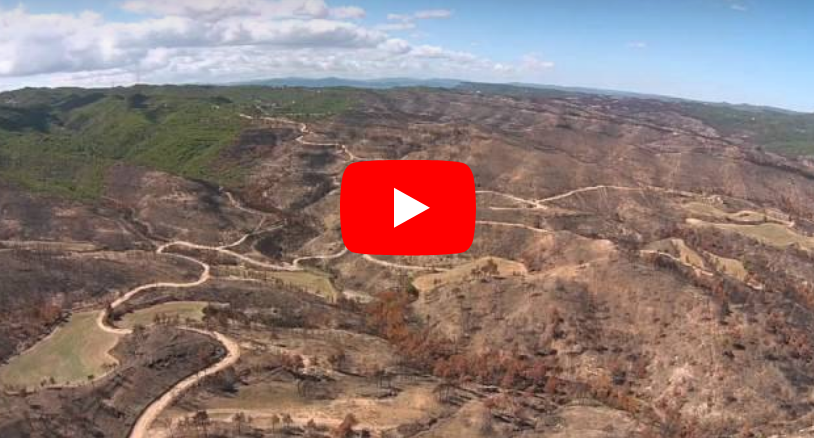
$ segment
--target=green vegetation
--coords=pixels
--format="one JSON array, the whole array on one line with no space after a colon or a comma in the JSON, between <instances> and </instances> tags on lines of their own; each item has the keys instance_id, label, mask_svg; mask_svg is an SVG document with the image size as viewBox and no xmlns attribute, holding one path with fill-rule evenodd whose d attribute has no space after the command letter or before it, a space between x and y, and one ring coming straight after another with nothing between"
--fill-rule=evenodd
<instances>
[{"instance_id":1,"label":"green vegetation","mask_svg":"<svg viewBox=\"0 0 814 438\"><path fill-rule=\"evenodd\" d=\"M305 119L331 116L347 109L351 103L351 91L338 89L316 90L288 88L182 86L138 86L129 88L90 90L67 88L50 90L26 89L0 94L0 176L34 190L80 199L96 199L104 189L105 170L118 161L149 167L189 178L199 179L226 186L239 185L244 175L245 164L224 159L224 151L237 143L241 131L252 123L240 114L278 116Z\"/></svg>"},{"instance_id":2,"label":"green vegetation","mask_svg":"<svg viewBox=\"0 0 814 438\"><path fill-rule=\"evenodd\" d=\"M87 382L89 378L103 376L109 368L117 364L117 360L108 353L118 342L118 336L104 331L98 326L96 320L98 312L94 311L74 314L69 322L59 328L50 336L23 354L14 358L0 370L0 384L4 387L23 388L34 388L44 386L81 384Z\"/></svg>"},{"instance_id":3,"label":"green vegetation","mask_svg":"<svg viewBox=\"0 0 814 438\"><path fill-rule=\"evenodd\" d=\"M724 135L744 135L759 146L782 153L793 155L814 155L814 114L794 113L775 109L755 107L741 107L687 102L682 105L683 111L688 115L701 120L714 128Z\"/></svg>"},{"instance_id":4,"label":"green vegetation","mask_svg":"<svg viewBox=\"0 0 814 438\"><path fill-rule=\"evenodd\" d=\"M179 322L183 325L187 320L191 320L199 322L203 320L204 314L204 310L208 304L207 302L169 302L160 304L124 315L119 326L125 328L132 328L137 325L148 326L153 325L157 319L173 319L177 317Z\"/></svg>"}]
</instances>

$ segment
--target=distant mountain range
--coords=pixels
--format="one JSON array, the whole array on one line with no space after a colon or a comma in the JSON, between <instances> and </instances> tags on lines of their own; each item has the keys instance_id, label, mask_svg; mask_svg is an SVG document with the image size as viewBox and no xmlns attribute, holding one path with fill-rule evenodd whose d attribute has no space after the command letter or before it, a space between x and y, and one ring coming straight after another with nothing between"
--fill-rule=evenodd
<instances>
[{"instance_id":1,"label":"distant mountain range","mask_svg":"<svg viewBox=\"0 0 814 438\"><path fill-rule=\"evenodd\" d=\"M340 87L365 88L372 89L384 89L406 87L454 88L463 83L463 81L450 79L423 79L401 78L389 78L365 80L356 80L332 77L311 79L312 78L304 78L290 77L288 78L278 78L252 81L240 83L243 85L280 86L315 88Z\"/></svg>"},{"instance_id":2,"label":"distant mountain range","mask_svg":"<svg viewBox=\"0 0 814 438\"><path fill-rule=\"evenodd\" d=\"M506 87L514 87L518 89L524 89L546 90L570 94L585 94L609 96L620 98L652 99L670 102L700 102L696 100L662 95L596 88L564 86L515 82L509 83L485 83L451 79L386 78L365 80L348 79L335 77L315 78L288 77L258 80L238 83L231 85L254 85L278 87L293 87L316 88L343 87L370 89L387 89L405 87L451 88L464 88L474 90L482 90ZM702 102L710 105L735 108L744 111L771 111L792 114L800 114L799 112L775 107L745 104L734 104L723 102Z\"/></svg>"}]
</instances>

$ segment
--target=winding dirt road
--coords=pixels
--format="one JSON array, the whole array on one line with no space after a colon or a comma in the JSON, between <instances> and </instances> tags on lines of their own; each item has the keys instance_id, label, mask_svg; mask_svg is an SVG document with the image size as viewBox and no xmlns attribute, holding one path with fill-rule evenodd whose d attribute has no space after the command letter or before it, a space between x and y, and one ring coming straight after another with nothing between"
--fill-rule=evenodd
<instances>
[{"instance_id":1,"label":"winding dirt road","mask_svg":"<svg viewBox=\"0 0 814 438\"><path fill-rule=\"evenodd\" d=\"M447 268L442 268L425 266L409 265L400 264L381 260L377 259L370 255L366 254L362 256L367 261L383 266L396 269L416 271L424 271L428 270L437 271L447 271Z\"/></svg>"},{"instance_id":2,"label":"winding dirt road","mask_svg":"<svg viewBox=\"0 0 814 438\"><path fill-rule=\"evenodd\" d=\"M188 282L158 282L141 285L126 292L98 314L97 323L100 329L118 335L129 335L133 330L108 325L108 312L117 308L140 293L157 288L190 288L202 285L211 279L211 265L190 256L165 252L170 248L176 247L212 251L237 259L247 264L268 269L286 271L302 271L301 263L307 260L329 260L341 257L348 253L347 247L334 254L305 256L294 259L292 263L279 265L260 261L229 249L242 244L262 227L269 214L243 205L229 192L222 189L224 195L234 207L247 213L260 216L261 220L254 231L246 234L233 243L216 247L184 241L174 241L163 244L156 249L156 253L183 259L199 265L202 269L198 279ZM237 342L220 333L189 327L179 328L210 337L222 345L226 352L225 356L216 363L178 382L157 399L150 403L137 419L128 438L148 438L150 427L163 411L172 405L184 392L198 384L202 379L222 371L236 363L240 359L241 351ZM506 193L489 190L479 190L475 194L488 194L502 197L523 205L523 207L485 207L496 210L530 209L548 209L545 204L567 198L576 194L599 190L657 191L686 196L698 196L692 193L650 186L632 187L599 185L579 188L557 195L541 199L528 199ZM332 142L311 142L304 138L310 133L307 124L267 117L256 117L240 114L240 118L297 124L300 132L297 142L303 145L336 147L348 157L347 162L365 160L355 155L343 144ZM363 260L388 268L412 271L445 271L449 269L436 267L408 265L381 260L365 253ZM482 220L475 222L480 225L519 228L539 233L551 233L551 231L523 224ZM682 264L686 263L670 254L658 253L671 258ZM703 276L712 273L702 271Z\"/></svg>"},{"instance_id":3,"label":"winding dirt road","mask_svg":"<svg viewBox=\"0 0 814 438\"><path fill-rule=\"evenodd\" d=\"M184 330L196 332L213 338L223 346L227 353L225 357L205 370L200 371L188 377L177 384L148 406L142 413L129 434L129 438L149 438L148 432L153 423L165 409L172 405L175 400L187 390L197 385L201 380L224 370L233 365L239 360L241 353L239 345L233 340L217 332L185 327Z\"/></svg>"},{"instance_id":4,"label":"winding dirt road","mask_svg":"<svg viewBox=\"0 0 814 438\"><path fill-rule=\"evenodd\" d=\"M499 207L489 206L488 208L495 210L505 210L528 209L545 209L548 207L541 205L539 201L528 199L523 198L510 194L502 192L490 190L477 190L475 194L489 194L498 196L506 198L519 203L526 204L526 207Z\"/></svg>"},{"instance_id":5,"label":"winding dirt road","mask_svg":"<svg viewBox=\"0 0 814 438\"><path fill-rule=\"evenodd\" d=\"M236 342L219 333L190 328L185 328L213 338L224 346L227 352L226 356L220 361L206 369L188 377L177 384L148 406L138 419L128 438L146 438L152 424L183 392L196 385L204 378L219 372L235 364L240 356L240 348ZM548 209L547 203L564 199L580 193L601 190L652 191L688 196L698 196L693 193L651 186L630 187L606 185L597 185L574 189L567 192L541 199L526 199L511 194L489 190L480 190L475 194L489 194L506 198L523 205L523 207L486 207L495 210L532 209ZM347 247L333 254L298 257L290 264L278 265L262 262L228 249L240 245L251 235L251 232L229 246L214 247L182 241L168 242L157 249L160 254L169 247L182 247L215 251L253 265L269 269L289 271L301 271L301 263L307 260L327 260L339 258L348 253ZM121 305L133 296L148 289L159 287L193 287L208 281L210 269L209 265L193 258L181 255L175 255L198 263L204 268L199 280L188 283L154 283L135 288L114 302L111 308ZM268 117L252 117L241 114L241 118L297 124L301 133L296 142L308 146L326 146L339 148L348 158L347 162L366 160L355 155L343 144L332 142L312 142L304 139L310 132L306 124ZM365 253L363 259L372 263L394 269L414 271L445 271L449 269L444 268L400 264L378 259ZM520 228L539 233L550 233L553 231L522 224L481 220L475 222L479 225ZM241 205L230 192L224 191L225 195L235 207L243 211L260 215L265 218L267 214ZM106 310L101 312L99 322L101 327L121 334L129 331L105 326ZM679 263L687 264L670 254L658 253L674 259ZM704 275L715 275L701 268L700 273Z\"/></svg>"},{"instance_id":6,"label":"winding dirt road","mask_svg":"<svg viewBox=\"0 0 814 438\"><path fill-rule=\"evenodd\" d=\"M183 283L175 282L158 282L142 285L130 290L115 300L107 307L99 312L96 322L99 328L106 332L118 335L127 335L132 333L131 329L119 328L108 324L109 312L124 304L135 296L150 289L163 288L190 288L205 284L211 277L211 266L203 261L181 254L165 253L168 248L177 246L215 251L237 258L242 261L269 269L286 270L300 270L293 266L280 266L257 261L228 249L239 245L261 228L266 218L265 213L243 208L230 192L224 192L233 205L242 210L264 216L254 230L232 243L218 247L196 244L184 241L176 241L163 244L156 249L156 254L163 254L187 260L201 266L202 272L197 280ZM178 327L181 329L198 333L209 337L221 344L227 353L224 358L209 367L190 376L173 386L158 399L149 404L138 418L129 436L131 438L146 438L153 421L185 391L194 386L204 378L219 372L236 363L240 356L240 348L236 342L217 332L188 327Z\"/></svg>"},{"instance_id":7,"label":"winding dirt road","mask_svg":"<svg viewBox=\"0 0 814 438\"><path fill-rule=\"evenodd\" d=\"M300 263L306 260L329 260L338 258L343 256L348 253L348 249L343 247L343 249L337 253L325 255L307 256L300 257L293 260L292 265L295 267L300 268Z\"/></svg>"},{"instance_id":8,"label":"winding dirt road","mask_svg":"<svg viewBox=\"0 0 814 438\"><path fill-rule=\"evenodd\" d=\"M287 271L301 271L302 269L290 264L283 264L281 265L263 262L225 248L230 246L218 247L208 246L185 241L174 241L162 245L159 249L160 253L170 247L183 247L193 249L213 251L232 257L251 265L272 270Z\"/></svg>"},{"instance_id":9,"label":"winding dirt road","mask_svg":"<svg viewBox=\"0 0 814 438\"><path fill-rule=\"evenodd\" d=\"M501 222L491 221L477 220L476 224L480 225L495 226L508 227L525 229L531 231L539 233L549 234L553 231L544 229L538 228L523 224L515 223Z\"/></svg>"},{"instance_id":10,"label":"winding dirt road","mask_svg":"<svg viewBox=\"0 0 814 438\"><path fill-rule=\"evenodd\" d=\"M347 162L357 161L362 159L356 156L349 150L345 144L334 142L312 142L305 139L305 136L311 133L306 124L282 118L264 117L253 118L244 114L240 116L255 120L259 120L271 122L291 124L297 125L301 135L294 140L301 144L308 146L328 146L337 147L348 156Z\"/></svg>"},{"instance_id":11,"label":"winding dirt road","mask_svg":"<svg viewBox=\"0 0 814 438\"><path fill-rule=\"evenodd\" d=\"M635 187L607 185L598 185L596 186L592 186L579 188L557 195L534 201L541 204L560 200L576 194L599 190L610 190L633 191L652 191L688 197L693 197L699 195L696 193L648 185L644 185Z\"/></svg>"},{"instance_id":12,"label":"winding dirt road","mask_svg":"<svg viewBox=\"0 0 814 438\"><path fill-rule=\"evenodd\" d=\"M503 197L525 205L521 207L512 207L490 206L485 207L491 210L521 210L548 209L549 207L545 204L560 200L582 193L601 190L634 191L641 191L639 192L652 191L676 195L686 197L698 196L698 194L690 192L649 185L635 186L596 185L574 189L560 194L540 199L529 199L503 192L491 190L482 190L476 191L476 194L490 194Z\"/></svg>"}]
</instances>

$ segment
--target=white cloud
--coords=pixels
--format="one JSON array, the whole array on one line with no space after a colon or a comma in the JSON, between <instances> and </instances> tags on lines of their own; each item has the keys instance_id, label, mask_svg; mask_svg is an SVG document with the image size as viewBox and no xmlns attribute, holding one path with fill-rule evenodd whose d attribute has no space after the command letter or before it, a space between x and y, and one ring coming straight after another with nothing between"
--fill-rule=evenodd
<instances>
[{"instance_id":1,"label":"white cloud","mask_svg":"<svg viewBox=\"0 0 814 438\"><path fill-rule=\"evenodd\" d=\"M453 15L452 11L444 9L435 9L431 10L423 10L410 14L403 14L391 13L387 15L387 20L397 23L390 23L377 25L376 28L383 31L403 31L413 29L417 27L416 20L437 19L444 19L449 18Z\"/></svg>"},{"instance_id":2,"label":"white cloud","mask_svg":"<svg viewBox=\"0 0 814 438\"><path fill-rule=\"evenodd\" d=\"M387 19L391 21L401 21L403 22L410 21L414 18L411 15L407 14L397 14L391 13L387 15Z\"/></svg>"},{"instance_id":3,"label":"white cloud","mask_svg":"<svg viewBox=\"0 0 814 438\"><path fill-rule=\"evenodd\" d=\"M627 47L629 48L636 49L644 49L648 47L648 43L643 41L635 41L627 43Z\"/></svg>"},{"instance_id":4,"label":"white cloud","mask_svg":"<svg viewBox=\"0 0 814 438\"><path fill-rule=\"evenodd\" d=\"M359 19L364 18L366 14L365 10L359 7L355 6L341 6L343 7L332 8L330 11L330 15L335 18L340 19Z\"/></svg>"},{"instance_id":5,"label":"white cloud","mask_svg":"<svg viewBox=\"0 0 814 438\"><path fill-rule=\"evenodd\" d=\"M364 28L349 22L318 18L307 19L293 18L270 20L261 16L240 17L232 16L215 20L201 20L185 16L166 16L125 23L105 22L100 15L94 13L41 15L27 13L21 7L8 11L0 10L0 27L4 28L0 36L0 76L18 76L53 72L104 69L133 63L145 57L154 48L184 48L253 45L292 47L374 47L386 39L386 35L379 31Z\"/></svg>"},{"instance_id":6,"label":"white cloud","mask_svg":"<svg viewBox=\"0 0 814 438\"><path fill-rule=\"evenodd\" d=\"M453 15L453 11L444 9L434 9L432 10L423 10L410 14L400 14L392 13L387 15L387 19L391 21L399 21L406 22L415 20L434 19L444 19L449 18Z\"/></svg>"},{"instance_id":7,"label":"white cloud","mask_svg":"<svg viewBox=\"0 0 814 438\"><path fill-rule=\"evenodd\" d=\"M443 19L450 18L454 13L450 10L442 9L435 9L431 10L424 10L416 12L413 16L417 19Z\"/></svg>"},{"instance_id":8,"label":"white cloud","mask_svg":"<svg viewBox=\"0 0 814 438\"><path fill-rule=\"evenodd\" d=\"M414 29L416 27L415 23L411 21L406 22L392 23L387 23L376 25L375 29L387 32L398 31L402 31Z\"/></svg>"},{"instance_id":9,"label":"white cloud","mask_svg":"<svg viewBox=\"0 0 814 438\"><path fill-rule=\"evenodd\" d=\"M321 0L129 0L123 7L135 13L129 22L112 21L94 12L71 14L33 14L20 7L0 11L0 89L31 85L61 86L66 85L91 86L128 85L139 79L148 83L183 82L229 82L278 76L320 76L333 75L366 78L391 76L450 77L479 80L493 80L545 70L554 64L531 57L516 64L499 64L469 52L453 51L440 46L420 45L388 35L389 31L414 28L417 14L391 17L391 28L367 27L351 20L364 17L364 9L352 6L330 7ZM440 11L421 15L441 17Z\"/></svg>"},{"instance_id":10,"label":"white cloud","mask_svg":"<svg viewBox=\"0 0 814 438\"><path fill-rule=\"evenodd\" d=\"M242 16L257 16L282 18L301 17L311 17L326 18L331 11L323 0L128 0L122 4L123 9L131 12L161 16L171 15L189 17L197 19L215 20L227 17Z\"/></svg>"},{"instance_id":11,"label":"white cloud","mask_svg":"<svg viewBox=\"0 0 814 438\"><path fill-rule=\"evenodd\" d=\"M542 71L550 69L556 66L554 62L553 62L540 59L539 56L532 54L525 54L521 59L520 67L530 72L534 72L538 73Z\"/></svg>"}]
</instances>

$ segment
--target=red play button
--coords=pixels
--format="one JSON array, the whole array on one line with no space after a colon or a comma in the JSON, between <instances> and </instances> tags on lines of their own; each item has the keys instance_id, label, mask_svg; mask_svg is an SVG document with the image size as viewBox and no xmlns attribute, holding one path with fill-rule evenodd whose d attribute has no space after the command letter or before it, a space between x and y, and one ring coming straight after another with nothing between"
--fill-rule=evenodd
<instances>
[{"instance_id":1,"label":"red play button","mask_svg":"<svg viewBox=\"0 0 814 438\"><path fill-rule=\"evenodd\" d=\"M373 161L353 163L346 168L342 178L340 205L342 236L347 249L356 253L390 255L428 255L460 253L468 250L473 241L476 209L474 180L472 172L466 164L456 162L423 160L395 160L391 161Z\"/></svg>"}]
</instances>

